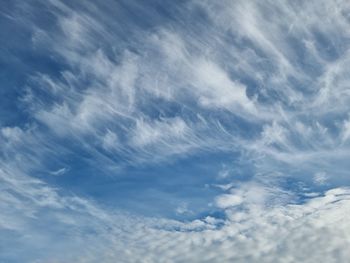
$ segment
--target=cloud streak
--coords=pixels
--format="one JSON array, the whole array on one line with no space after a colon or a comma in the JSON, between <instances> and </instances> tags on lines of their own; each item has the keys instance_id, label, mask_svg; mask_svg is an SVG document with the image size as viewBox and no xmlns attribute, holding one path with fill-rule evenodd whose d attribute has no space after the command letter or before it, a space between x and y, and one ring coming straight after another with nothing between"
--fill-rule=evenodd
<instances>
[{"instance_id":1,"label":"cloud streak","mask_svg":"<svg viewBox=\"0 0 350 263\"><path fill-rule=\"evenodd\" d=\"M349 4L345 1L225 1L152 1L147 5L141 1L105 1L101 3L55 0L46 1L34 0L27 3L15 1L0 8L0 33L15 32L0 51L0 61L9 73L16 67L16 75L0 76L5 100L15 97L15 102L10 103L16 114L5 118L8 109L0 106L0 179L1 183L0 248L7 251L0 259L11 262L46 262L50 260L88 262L121 260L125 262L176 262L347 262L349 235L346 224L349 210L348 169L350 126L349 122L350 82L346 69L349 65ZM155 207L159 199L165 200L173 214L143 215L138 206ZM44 244L50 244L51 248L43 250ZM18 242L20 246L5 245ZM125 201L125 208L117 207Z\"/></svg>"}]
</instances>

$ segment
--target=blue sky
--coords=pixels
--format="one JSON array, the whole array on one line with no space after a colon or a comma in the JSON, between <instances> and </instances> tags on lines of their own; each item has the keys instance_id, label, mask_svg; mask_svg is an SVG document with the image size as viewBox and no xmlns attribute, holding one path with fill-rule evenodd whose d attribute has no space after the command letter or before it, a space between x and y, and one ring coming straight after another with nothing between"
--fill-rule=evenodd
<instances>
[{"instance_id":1,"label":"blue sky","mask_svg":"<svg viewBox=\"0 0 350 263\"><path fill-rule=\"evenodd\" d=\"M112 0L96 1L35 0L3 0L0 8L0 262L334 262L346 262L349 257L350 167L350 78L347 70L350 65L350 4L346 1L253 1L161 0L137 1Z\"/></svg>"}]
</instances>

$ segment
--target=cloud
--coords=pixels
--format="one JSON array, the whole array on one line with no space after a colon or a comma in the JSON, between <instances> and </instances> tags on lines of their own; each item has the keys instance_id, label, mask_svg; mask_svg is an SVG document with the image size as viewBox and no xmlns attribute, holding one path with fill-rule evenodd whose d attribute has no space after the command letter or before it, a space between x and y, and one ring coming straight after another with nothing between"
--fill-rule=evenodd
<instances>
[{"instance_id":1,"label":"cloud","mask_svg":"<svg viewBox=\"0 0 350 263\"><path fill-rule=\"evenodd\" d=\"M343 127L341 133L341 139L343 142L347 140L350 136L350 122L347 120L345 120L343 124Z\"/></svg>"},{"instance_id":2,"label":"cloud","mask_svg":"<svg viewBox=\"0 0 350 263\"><path fill-rule=\"evenodd\" d=\"M243 201L242 197L238 195L228 194L224 195L222 195L217 198L216 203L218 207L223 208L227 208L231 206L233 206L240 205Z\"/></svg>"},{"instance_id":3,"label":"cloud","mask_svg":"<svg viewBox=\"0 0 350 263\"><path fill-rule=\"evenodd\" d=\"M69 169L65 167L61 168L55 171L52 171L49 173L55 176L59 176L64 174L69 171Z\"/></svg>"},{"instance_id":4,"label":"cloud","mask_svg":"<svg viewBox=\"0 0 350 263\"><path fill-rule=\"evenodd\" d=\"M190 1L162 4L156 0L146 5L140 2L112 1L85 3L55 0L45 1L38 0L27 3L16 1L3 9L0 14L13 38L5 38L6 46L0 56L0 60L19 76L3 84L6 101L16 97L14 105L18 118L5 118L0 113L0 209L0 250L6 251L0 260L46 262L50 260L88 262L156 262L161 260L167 262L346 262L349 256L349 233L347 225L349 212L348 165L350 128L348 112L349 105L349 18L350 4L346 1L225 1ZM152 203L142 195L146 192L158 199L176 199L175 212L178 220L172 220L162 215L155 219L137 214L137 206L153 207ZM186 178L167 171L169 161L186 168L187 161L205 167L200 174L188 168ZM215 196L198 210L207 212L197 215L191 201L199 199L207 200L209 193ZM123 213L114 200L127 200L139 196ZM139 170L156 174L135 177ZM225 163L219 172L209 165ZM106 174L112 178L108 183L100 178ZM158 178L158 174L167 179L166 184ZM207 188L205 192L198 191L202 184Z\"/></svg>"},{"instance_id":5,"label":"cloud","mask_svg":"<svg viewBox=\"0 0 350 263\"><path fill-rule=\"evenodd\" d=\"M327 174L323 172L319 172L315 174L314 177L314 182L317 184L323 185L324 184L327 182L328 178Z\"/></svg>"},{"instance_id":6,"label":"cloud","mask_svg":"<svg viewBox=\"0 0 350 263\"><path fill-rule=\"evenodd\" d=\"M136 262L141 259L154 263L160 256L164 261L179 262L187 261L196 262L277 262L293 262L297 261L310 262L316 262L320 260L326 260L330 262L345 262L349 255L347 248L347 239L349 235L346 224L346 212L349 208L348 195L348 190L342 189L334 189L323 196L301 205L286 205L268 206L251 203L239 208L231 208L227 211L228 219L220 229L214 230L176 232L151 231L147 237L139 239L135 243L141 246L135 249L128 247L134 258L126 257L126 262ZM333 203L339 203L335 207Z\"/></svg>"},{"instance_id":7,"label":"cloud","mask_svg":"<svg viewBox=\"0 0 350 263\"><path fill-rule=\"evenodd\" d=\"M208 61L198 61L194 66L195 68L194 73L198 80L198 90L199 103L204 106L211 107L217 107L237 109L237 106L249 112L256 110L252 101L250 101L246 94L246 87L240 83L231 81L227 75L228 74L213 63Z\"/></svg>"},{"instance_id":8,"label":"cloud","mask_svg":"<svg viewBox=\"0 0 350 263\"><path fill-rule=\"evenodd\" d=\"M2 212L0 217L2 242L10 243L15 241L21 244L19 251L17 246L9 247L0 258L44 262L51 260L66 262L70 261L95 262L99 259L109 263L118 260L124 262L156 262L161 257L163 261L176 262L225 262L229 261L242 262L293 262L297 261L312 262L323 260L330 262L345 262L349 255L347 247L350 233L347 226L350 203L350 190L345 188L337 188L329 190L318 197L309 198L305 202L296 204L293 196L285 192L285 198L281 198L281 189L257 183L247 183L230 190L232 194L224 194L218 197L219 203L226 213L226 219L222 220L208 217L187 222L155 218L148 218L104 210L92 202L75 196L63 195L39 180L29 178L14 169L1 170L0 177L4 191L0 195ZM51 244L47 248L43 250L43 244ZM58 237L61 242L54 242Z\"/></svg>"}]
</instances>

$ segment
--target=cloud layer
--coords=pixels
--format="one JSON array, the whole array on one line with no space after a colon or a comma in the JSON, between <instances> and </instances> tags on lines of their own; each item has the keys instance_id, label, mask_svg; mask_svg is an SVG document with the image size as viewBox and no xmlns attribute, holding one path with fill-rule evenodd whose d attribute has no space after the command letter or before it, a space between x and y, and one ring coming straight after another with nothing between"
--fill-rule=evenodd
<instances>
[{"instance_id":1,"label":"cloud layer","mask_svg":"<svg viewBox=\"0 0 350 263\"><path fill-rule=\"evenodd\" d=\"M100 3L56 0L7 1L0 8L0 35L4 42L0 51L0 62L4 67L4 74L0 74L0 185L0 240L1 260L8 262L116 262L202 262L347 262L350 231L347 226L349 210L349 157L350 151L349 80L349 20L350 4L346 1L203 1L127 1L104 1Z\"/></svg>"}]
</instances>

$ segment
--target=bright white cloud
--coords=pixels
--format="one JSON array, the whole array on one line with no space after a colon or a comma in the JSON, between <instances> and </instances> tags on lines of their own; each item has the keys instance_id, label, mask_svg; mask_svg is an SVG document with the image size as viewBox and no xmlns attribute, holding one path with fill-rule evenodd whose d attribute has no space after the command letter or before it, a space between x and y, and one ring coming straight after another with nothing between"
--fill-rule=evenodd
<instances>
[{"instance_id":1,"label":"bright white cloud","mask_svg":"<svg viewBox=\"0 0 350 263\"><path fill-rule=\"evenodd\" d=\"M348 251L350 232L348 226L350 207L350 190L345 188L338 188L327 191L324 195L312 198L301 204L293 204L293 196L282 200L280 190L259 184L244 184L232 192L218 197L227 217L224 221L213 218L206 218L185 223L170 220L145 218L117 213L104 211L89 201L75 197L64 197L40 181L31 179L13 170L9 171L2 170L0 176L4 190L0 195L2 212L0 218L1 228L11 230L15 235L6 235L1 238L10 242L17 234L21 233L21 252L15 247L9 249L7 253L11 256L16 255L23 259L35 262L46 262L47 260L93 262L100 260L111 262L118 260L124 262L156 262L160 259L170 262L277 262L316 262L324 260L328 262L345 262L350 255ZM43 241L52 244L42 250ZM51 227L38 227L51 222ZM51 243L59 237L61 242Z\"/></svg>"},{"instance_id":2,"label":"bright white cloud","mask_svg":"<svg viewBox=\"0 0 350 263\"><path fill-rule=\"evenodd\" d=\"M117 262L210 262L347 262L350 256L349 247L350 233L348 225L350 208L350 189L338 187L321 194L319 188L342 186L348 184L350 124L348 114L350 102L349 53L349 18L350 4L346 1L231 1L188 1L181 11L183 17L169 19L146 29L118 12L124 7L115 2L72 4L67 1L52 0L42 3L51 19L50 25L39 25L33 17L35 7L16 1L19 10L26 10L26 15L7 16L28 30L32 40L30 52L38 52L61 65L53 74L50 69L26 73L29 77L25 93L18 102L25 113L21 125L5 126L0 128L0 245L15 242L21 245L8 248L6 256L11 259L19 255L21 261L46 262L53 259L65 262ZM105 172L124 164L157 163L203 152L233 154L239 155L234 165L213 173L216 190L222 191L213 201L216 209L225 214L225 219L207 216L186 222L129 215L70 194L45 182L40 174L63 175L69 170L64 162L72 156L88 155L81 165L89 164ZM286 190L278 185L288 180L307 183L316 189L298 187ZM187 202L183 202L175 211L179 215L194 215ZM250 182L238 183L233 179L236 173L254 177ZM139 19L152 12L144 10ZM248 163L250 171L239 168ZM133 8L141 8L135 2ZM187 16L195 18L189 22ZM113 17L109 12L110 3Z\"/></svg>"}]
</instances>

